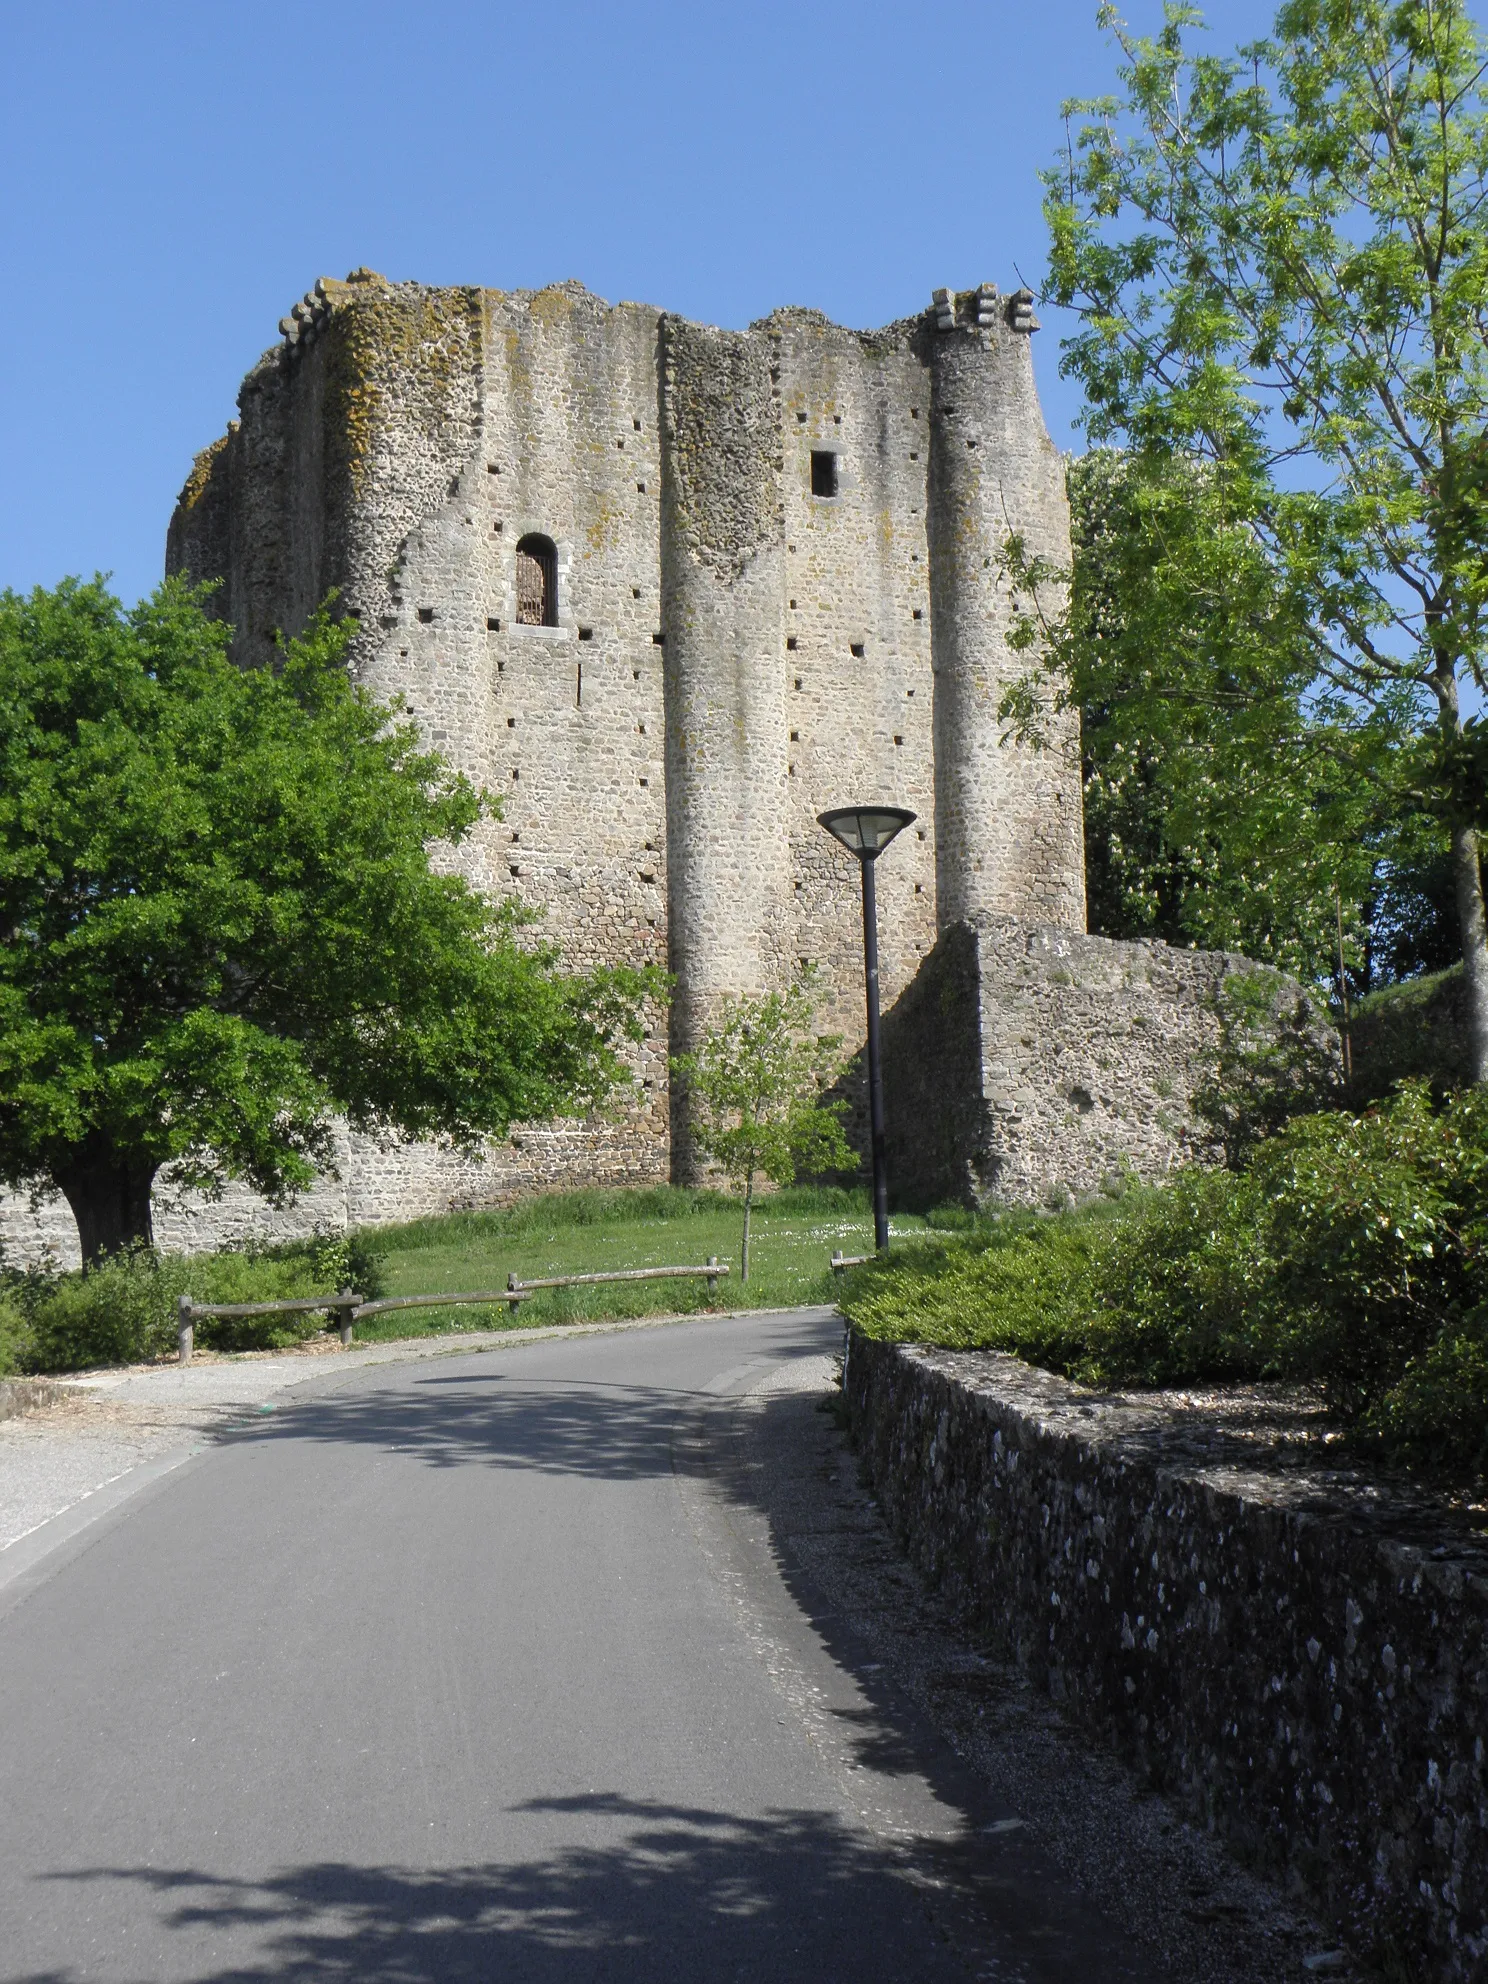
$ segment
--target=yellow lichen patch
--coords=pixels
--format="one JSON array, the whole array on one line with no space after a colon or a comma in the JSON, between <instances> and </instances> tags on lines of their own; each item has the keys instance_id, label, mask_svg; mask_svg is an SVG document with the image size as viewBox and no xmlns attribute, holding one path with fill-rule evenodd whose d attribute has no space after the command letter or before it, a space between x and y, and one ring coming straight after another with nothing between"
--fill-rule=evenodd
<instances>
[{"instance_id":1,"label":"yellow lichen patch","mask_svg":"<svg viewBox=\"0 0 1488 1984\"><path fill-rule=\"evenodd\" d=\"M593 552L600 553L609 544L618 542L621 514L609 498L598 494L594 499L593 506L587 528L588 541Z\"/></svg>"},{"instance_id":2,"label":"yellow lichen patch","mask_svg":"<svg viewBox=\"0 0 1488 1984\"><path fill-rule=\"evenodd\" d=\"M184 511L192 511L207 493L217 462L229 444L233 428L196 455L190 472L181 493L178 507Z\"/></svg>"},{"instance_id":3,"label":"yellow lichen patch","mask_svg":"<svg viewBox=\"0 0 1488 1984\"><path fill-rule=\"evenodd\" d=\"M572 294L565 287L555 285L537 292L532 300L531 313L534 318L549 326L557 325L573 313L574 301Z\"/></svg>"},{"instance_id":4,"label":"yellow lichen patch","mask_svg":"<svg viewBox=\"0 0 1488 1984\"><path fill-rule=\"evenodd\" d=\"M527 396L531 389L530 369L523 353L521 334L515 326L508 326L504 332L504 339L509 387L513 395Z\"/></svg>"},{"instance_id":5,"label":"yellow lichen patch","mask_svg":"<svg viewBox=\"0 0 1488 1984\"><path fill-rule=\"evenodd\" d=\"M437 435L448 425L456 382L471 375L478 363L481 301L479 291L376 287L370 284L336 307L327 336L327 413L354 490L367 472L379 431L395 410L428 435Z\"/></svg>"}]
</instances>

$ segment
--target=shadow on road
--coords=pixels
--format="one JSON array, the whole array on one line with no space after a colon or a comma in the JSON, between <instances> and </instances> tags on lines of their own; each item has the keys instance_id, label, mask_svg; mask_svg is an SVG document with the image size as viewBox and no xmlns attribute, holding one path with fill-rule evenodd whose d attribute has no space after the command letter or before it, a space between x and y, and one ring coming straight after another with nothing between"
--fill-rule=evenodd
<instances>
[{"instance_id":1,"label":"shadow on road","mask_svg":"<svg viewBox=\"0 0 1488 1984\"><path fill-rule=\"evenodd\" d=\"M415 1456L437 1468L478 1465L616 1480L647 1478L674 1472L673 1436L680 1415L710 1396L684 1387L566 1379L548 1382L523 1379L498 1368L488 1372L397 1379L397 1387L350 1391L290 1404L227 1435L235 1444L301 1442L361 1445ZM778 1356L822 1353L820 1329L779 1340Z\"/></svg>"},{"instance_id":2,"label":"shadow on road","mask_svg":"<svg viewBox=\"0 0 1488 1984\"><path fill-rule=\"evenodd\" d=\"M58 1865L33 1878L73 1898L72 1919L131 1926L100 1968L1 1971L10 1984L72 1984L86 1974L131 1978L130 1949L155 1949L160 1968L139 1973L221 1984L258 1979L352 1979L401 1984L463 1979L664 1984L662 1980L868 1984L997 1975L1029 1984L1126 1984L1147 1973L1129 1942L1063 1878L894 1680L837 1575L850 1564L866 1593L866 1615L900 1586L911 1615L920 1613L911 1575L866 1496L831 1491L856 1470L812 1390L744 1396L681 1385L530 1376L495 1357L480 1369L428 1372L299 1399L227 1436L239 1448L356 1447L435 1469L480 1468L620 1482L678 1476L705 1550L725 1562L782 1691L820 1758L827 1808L740 1812L597 1793L510 1806L485 1851L509 1845L506 1858L427 1866L327 1858L275 1869L228 1863ZM759 1368L834 1349L833 1332L817 1318L783 1319L762 1347Z\"/></svg>"},{"instance_id":3,"label":"shadow on road","mask_svg":"<svg viewBox=\"0 0 1488 1984\"><path fill-rule=\"evenodd\" d=\"M546 1857L520 1862L431 1869L322 1862L290 1867L260 1882L222 1878L196 1868L95 1868L51 1877L91 1889L89 1913L107 1909L119 1882L152 1891L188 1957L230 1939L245 1955L219 1969L210 1958L189 1973L203 1984L274 1978L393 1980L400 1984L470 1979L571 1980L853 1980L956 1977L907 1868L893 1849L815 1812L782 1811L757 1819L602 1795L530 1802L515 1809L611 1840L568 1845ZM64 1984L72 1970L31 1973L25 1984Z\"/></svg>"}]
</instances>

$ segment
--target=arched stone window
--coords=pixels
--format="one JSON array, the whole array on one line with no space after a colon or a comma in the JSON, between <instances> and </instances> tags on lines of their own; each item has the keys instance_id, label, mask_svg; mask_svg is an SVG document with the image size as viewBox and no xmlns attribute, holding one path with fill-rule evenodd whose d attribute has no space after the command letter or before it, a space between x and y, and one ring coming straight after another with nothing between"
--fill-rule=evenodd
<instances>
[{"instance_id":1,"label":"arched stone window","mask_svg":"<svg viewBox=\"0 0 1488 1984\"><path fill-rule=\"evenodd\" d=\"M555 546L549 538L538 534L528 534L519 541L516 551L516 621L518 625L552 627L557 626L557 563Z\"/></svg>"}]
</instances>

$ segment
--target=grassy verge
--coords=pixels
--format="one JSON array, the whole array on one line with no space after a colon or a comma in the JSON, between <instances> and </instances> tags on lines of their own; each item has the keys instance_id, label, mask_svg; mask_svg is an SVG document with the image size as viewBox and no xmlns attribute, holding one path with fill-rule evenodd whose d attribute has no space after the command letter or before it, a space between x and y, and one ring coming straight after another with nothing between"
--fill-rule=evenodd
<instances>
[{"instance_id":1,"label":"grassy verge","mask_svg":"<svg viewBox=\"0 0 1488 1984\"><path fill-rule=\"evenodd\" d=\"M539 1197L500 1211L462 1213L341 1236L328 1235L245 1253L161 1257L144 1248L119 1256L89 1274L0 1271L0 1374L67 1370L169 1357L176 1345L176 1298L188 1292L199 1302L254 1302L356 1289L371 1297L505 1288L509 1274L525 1279L667 1265L701 1265L714 1255L734 1271L719 1283L719 1304L730 1308L771 1307L834 1300L838 1289L829 1265L833 1250L855 1255L872 1247L872 1224L866 1193L800 1186L770 1197L756 1206L751 1280L746 1288L737 1278L741 1210L724 1193L666 1188L636 1191L584 1191ZM363 1320L356 1329L363 1341L703 1310L709 1306L705 1278L540 1291L514 1314L503 1304L397 1311ZM283 1348L323 1330L325 1317L318 1314L199 1322L200 1347L231 1350ZM898 1218L894 1232L929 1236L925 1220Z\"/></svg>"},{"instance_id":2,"label":"grassy verge","mask_svg":"<svg viewBox=\"0 0 1488 1984\"><path fill-rule=\"evenodd\" d=\"M508 1273L523 1279L651 1266L701 1264L714 1254L733 1269L720 1286L719 1303L727 1308L765 1308L834 1300L838 1290L828 1262L834 1249L852 1255L872 1248L872 1221L866 1193L791 1187L758 1203L754 1217L750 1282L738 1282L739 1207L723 1193L661 1187L643 1191L547 1194L504 1210L450 1215L379 1230L363 1238L381 1252L384 1293L393 1296L506 1286ZM515 1314L476 1306L396 1312L359 1323L358 1340L698 1311L708 1307L706 1283L679 1280L539 1292ZM927 1234L925 1221L901 1216L893 1224L899 1235Z\"/></svg>"}]
</instances>

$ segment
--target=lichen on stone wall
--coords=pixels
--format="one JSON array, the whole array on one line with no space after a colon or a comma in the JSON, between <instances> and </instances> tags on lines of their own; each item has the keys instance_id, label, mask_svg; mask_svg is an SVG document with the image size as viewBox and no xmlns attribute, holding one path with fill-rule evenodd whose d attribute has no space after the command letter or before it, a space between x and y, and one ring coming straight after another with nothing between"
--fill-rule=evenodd
<instances>
[{"instance_id":1,"label":"lichen on stone wall","mask_svg":"<svg viewBox=\"0 0 1488 1984\"><path fill-rule=\"evenodd\" d=\"M780 444L768 340L692 324L669 316L662 323L668 450L673 479L669 492L677 538L694 560L731 582L746 568L760 547L778 537L782 528L779 483Z\"/></svg>"},{"instance_id":2,"label":"lichen on stone wall","mask_svg":"<svg viewBox=\"0 0 1488 1984\"><path fill-rule=\"evenodd\" d=\"M475 386L479 371L483 297L478 289L432 289L412 284L388 285L369 282L338 289L327 330L325 416L328 466L342 471L354 496L361 495L380 439L395 419L404 420L425 440L464 438L473 426Z\"/></svg>"},{"instance_id":3,"label":"lichen on stone wall","mask_svg":"<svg viewBox=\"0 0 1488 1984\"><path fill-rule=\"evenodd\" d=\"M193 511L206 495L238 424L234 422L224 434L194 456L192 468L182 489L178 501L178 509L183 512Z\"/></svg>"}]
</instances>

